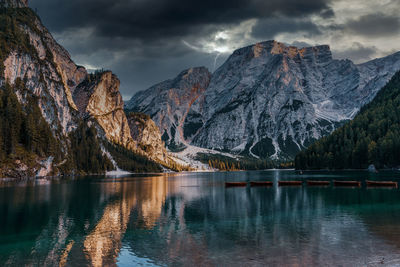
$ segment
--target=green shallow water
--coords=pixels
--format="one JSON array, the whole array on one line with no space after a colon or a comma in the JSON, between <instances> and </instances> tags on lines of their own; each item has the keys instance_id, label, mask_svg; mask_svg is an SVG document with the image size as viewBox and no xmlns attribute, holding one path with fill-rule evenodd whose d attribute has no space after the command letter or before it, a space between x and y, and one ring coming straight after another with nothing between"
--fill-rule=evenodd
<instances>
[{"instance_id":1,"label":"green shallow water","mask_svg":"<svg viewBox=\"0 0 400 267\"><path fill-rule=\"evenodd\" d=\"M166 174L157 176L132 176L119 178L95 176L64 180L56 179L19 182L5 181L0 182L0 266L57 266L271 266L400 266L400 189L367 189L364 184L361 188L315 187L282 187L274 186L270 188L225 188L224 181L247 181L268 180L276 182L280 180L387 180L400 181L400 172L389 171L373 174L366 172L308 172L300 175L292 171L261 171L255 172Z\"/></svg>"}]
</instances>

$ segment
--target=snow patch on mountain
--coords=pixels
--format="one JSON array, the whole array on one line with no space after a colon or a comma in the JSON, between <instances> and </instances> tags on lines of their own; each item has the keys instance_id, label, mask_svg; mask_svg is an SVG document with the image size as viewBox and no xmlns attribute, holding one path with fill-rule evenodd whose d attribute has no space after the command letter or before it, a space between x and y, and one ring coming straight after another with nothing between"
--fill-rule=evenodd
<instances>
[{"instance_id":1,"label":"snow patch on mountain","mask_svg":"<svg viewBox=\"0 0 400 267\"><path fill-rule=\"evenodd\" d=\"M211 171L215 169L211 168L208 164L205 164L197 160L196 161L196 156L200 153L206 154L210 154L219 155L232 158L233 159L239 159L239 156L234 154L217 151L211 149L207 149L198 147L192 145L186 144L186 148L182 151L178 152L171 152L171 154L177 159L181 161L177 163L179 163L183 165L190 166L198 171Z\"/></svg>"}]
</instances>

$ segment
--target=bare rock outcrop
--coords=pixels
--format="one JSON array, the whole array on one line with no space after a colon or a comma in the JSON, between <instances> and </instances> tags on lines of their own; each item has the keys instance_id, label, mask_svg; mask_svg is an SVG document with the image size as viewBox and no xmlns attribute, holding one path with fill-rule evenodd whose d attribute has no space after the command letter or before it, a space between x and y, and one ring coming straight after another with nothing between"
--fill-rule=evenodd
<instances>
[{"instance_id":1,"label":"bare rock outcrop","mask_svg":"<svg viewBox=\"0 0 400 267\"><path fill-rule=\"evenodd\" d=\"M91 117L95 119L101 127L107 139L126 148L133 150L137 150L137 143L131 138L130 130L126 116L123 110L123 101L119 89L120 81L112 72L108 71L105 72L89 75L87 80L78 85L73 94L73 99L80 113L85 117Z\"/></svg>"},{"instance_id":2,"label":"bare rock outcrop","mask_svg":"<svg viewBox=\"0 0 400 267\"><path fill-rule=\"evenodd\" d=\"M152 119L148 115L140 113L135 113L131 112L133 113L128 113L127 117L130 130L132 138L137 142L139 147L152 159L159 162L168 162L168 154L161 137L160 131Z\"/></svg>"}]
</instances>

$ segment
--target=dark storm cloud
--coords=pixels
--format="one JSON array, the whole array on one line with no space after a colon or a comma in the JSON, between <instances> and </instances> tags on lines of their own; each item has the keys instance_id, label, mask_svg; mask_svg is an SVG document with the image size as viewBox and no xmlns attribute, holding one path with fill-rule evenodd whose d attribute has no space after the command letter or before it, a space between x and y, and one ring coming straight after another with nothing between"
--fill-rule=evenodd
<instances>
[{"instance_id":1,"label":"dark storm cloud","mask_svg":"<svg viewBox=\"0 0 400 267\"><path fill-rule=\"evenodd\" d=\"M258 20L256 25L252 29L252 34L254 38L263 39L274 39L275 36L280 33L292 33L301 32L305 35L309 37L316 35L321 34L321 32L317 25L312 22L308 19L300 18L302 19L283 17L277 17L273 18L262 19Z\"/></svg>"},{"instance_id":2,"label":"dark storm cloud","mask_svg":"<svg viewBox=\"0 0 400 267\"><path fill-rule=\"evenodd\" d=\"M314 13L333 14L328 5L329 0L268 0L206 0L198 1L176 0L84 0L31 0L31 6L38 9L39 14L43 16L48 23L51 30L59 32L69 28L94 27L100 35L115 37L132 37L142 39L154 39L175 36L184 36L194 31L201 34L205 25L216 25L236 23L243 20L253 18L263 18L279 14L294 17L299 17Z\"/></svg>"},{"instance_id":3,"label":"dark storm cloud","mask_svg":"<svg viewBox=\"0 0 400 267\"><path fill-rule=\"evenodd\" d=\"M388 36L400 33L400 16L389 16L381 13L377 13L373 14L366 15L356 19L349 21L344 27L353 33L360 35L371 37Z\"/></svg>"},{"instance_id":4,"label":"dark storm cloud","mask_svg":"<svg viewBox=\"0 0 400 267\"><path fill-rule=\"evenodd\" d=\"M293 46L300 48L307 47L311 47L312 45L308 43L304 42L295 41L295 42L290 43L292 44L287 44Z\"/></svg>"},{"instance_id":5,"label":"dark storm cloud","mask_svg":"<svg viewBox=\"0 0 400 267\"><path fill-rule=\"evenodd\" d=\"M343 59L350 59L354 61L356 63L362 63L372 59L373 58L375 58L378 51L377 47L373 46L364 46L360 43L356 42L354 42L350 48L345 50L339 51L333 50L333 56L334 58Z\"/></svg>"},{"instance_id":6,"label":"dark storm cloud","mask_svg":"<svg viewBox=\"0 0 400 267\"><path fill-rule=\"evenodd\" d=\"M209 39L217 32L235 26L248 19L264 19L270 17L303 18L311 14L316 14L322 16L332 16L333 12L329 6L330 0L209 0L195 1L178 0L30 0L30 6L36 9L42 20L60 43L65 46L77 63L98 68L112 69L121 79L121 90L124 96L128 96L157 82L174 76L183 69L194 66L204 65L213 71L216 54L208 54L193 50L183 43L183 39L192 44L201 39ZM297 27L303 29L307 28L312 32L318 31L308 22L303 22ZM217 65L225 59L226 55L219 55ZM227 40L220 39L212 42L224 44ZM256 30L263 33L261 22ZM280 29L287 32L287 28ZM287 21L286 26L290 27Z\"/></svg>"}]
</instances>

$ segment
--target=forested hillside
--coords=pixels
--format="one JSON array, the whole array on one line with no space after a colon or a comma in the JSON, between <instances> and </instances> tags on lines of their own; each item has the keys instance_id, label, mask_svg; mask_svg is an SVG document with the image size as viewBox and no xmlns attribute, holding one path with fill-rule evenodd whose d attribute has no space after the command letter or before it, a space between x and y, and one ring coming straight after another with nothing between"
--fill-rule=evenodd
<instances>
[{"instance_id":1,"label":"forested hillside","mask_svg":"<svg viewBox=\"0 0 400 267\"><path fill-rule=\"evenodd\" d=\"M48 125L42 116L37 104L37 99L31 96L24 107L20 104L13 88L7 83L0 91L0 175L3 168L11 164L15 164L15 160L23 161L28 163L28 168L32 168L36 164L36 157L47 157L51 156L58 158L61 153L60 148L53 135ZM21 82L17 81L17 86L23 86ZM24 88L17 88L20 90Z\"/></svg>"},{"instance_id":2,"label":"forested hillside","mask_svg":"<svg viewBox=\"0 0 400 267\"><path fill-rule=\"evenodd\" d=\"M369 164L373 164L379 168L388 168L400 166L400 72L397 72L387 84L379 92L372 102L364 106L353 120L343 126L335 131L330 135L319 140L306 150L301 152L296 156L295 163L296 169L347 169L352 168L356 169L367 168Z\"/></svg>"}]
</instances>

